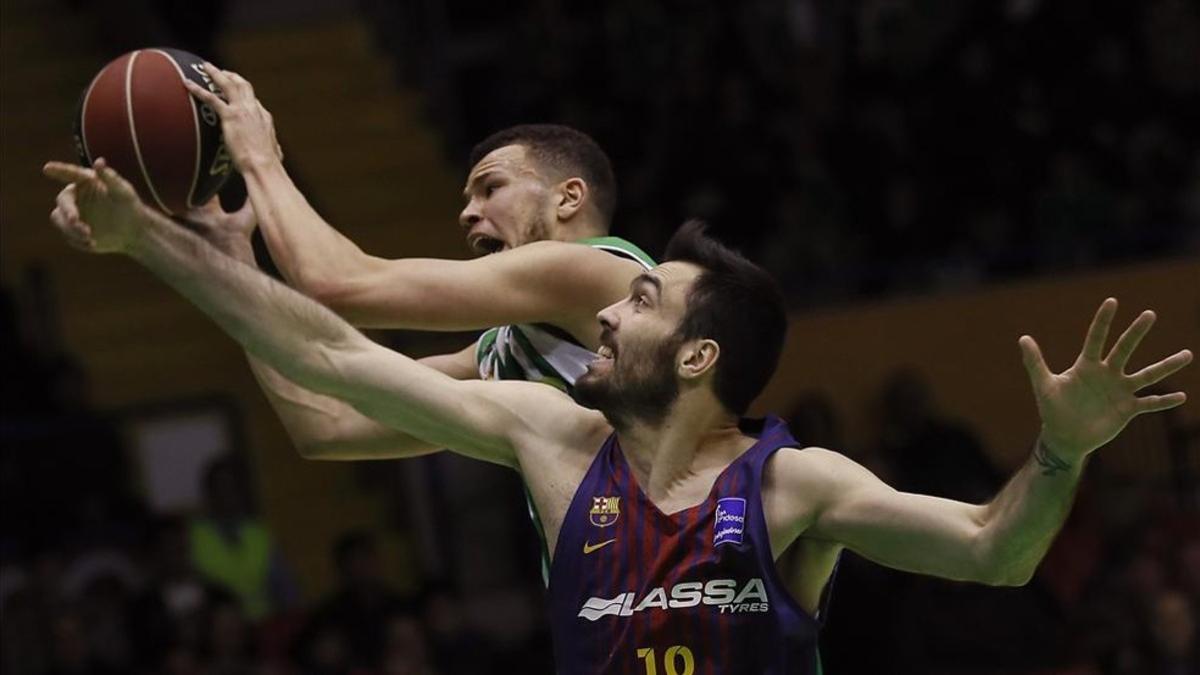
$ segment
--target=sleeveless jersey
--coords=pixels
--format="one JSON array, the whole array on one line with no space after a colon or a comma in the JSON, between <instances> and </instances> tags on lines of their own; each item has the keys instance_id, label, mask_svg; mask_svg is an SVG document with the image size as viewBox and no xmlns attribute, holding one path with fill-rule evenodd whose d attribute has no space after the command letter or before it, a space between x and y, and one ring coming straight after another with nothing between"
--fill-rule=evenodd
<instances>
[{"instance_id":1,"label":"sleeveless jersey","mask_svg":"<svg viewBox=\"0 0 1200 675\"><path fill-rule=\"evenodd\" d=\"M597 356L566 332L554 326L546 324L520 324L492 328L483 333L477 342L475 356L482 380L526 380L551 384L573 395L574 381L586 372L587 366ZM603 237L582 240L578 242L630 259L649 269L655 264L651 258L632 243L616 237Z\"/></svg>"},{"instance_id":2,"label":"sleeveless jersey","mask_svg":"<svg viewBox=\"0 0 1200 675\"><path fill-rule=\"evenodd\" d=\"M550 573L549 600L556 661L559 675L629 674L646 675L772 674L818 675L822 672L817 647L819 623L795 602L777 572L762 511L761 491L763 468L769 457L781 447L799 447L781 420L769 417L762 425L758 441L720 474L704 503L666 516L640 490L614 435L605 442L575 494L561 528ZM830 581L822 595L822 608L827 601Z\"/></svg>"}]
</instances>

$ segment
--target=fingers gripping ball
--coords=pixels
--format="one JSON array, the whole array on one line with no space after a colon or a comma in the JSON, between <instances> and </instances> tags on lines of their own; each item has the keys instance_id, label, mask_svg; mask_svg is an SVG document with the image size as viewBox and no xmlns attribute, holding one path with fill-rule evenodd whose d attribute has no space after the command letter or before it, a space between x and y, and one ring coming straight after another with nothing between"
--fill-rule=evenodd
<instances>
[{"instance_id":1,"label":"fingers gripping ball","mask_svg":"<svg viewBox=\"0 0 1200 675\"><path fill-rule=\"evenodd\" d=\"M211 107L194 99L183 84L185 78L203 87L216 91L198 56L180 50L164 48L135 50L105 65L83 93L75 123L75 144L82 163L88 167L100 156L132 183L144 201L174 216L206 203L223 186L233 167L222 139L220 120Z\"/></svg>"}]
</instances>

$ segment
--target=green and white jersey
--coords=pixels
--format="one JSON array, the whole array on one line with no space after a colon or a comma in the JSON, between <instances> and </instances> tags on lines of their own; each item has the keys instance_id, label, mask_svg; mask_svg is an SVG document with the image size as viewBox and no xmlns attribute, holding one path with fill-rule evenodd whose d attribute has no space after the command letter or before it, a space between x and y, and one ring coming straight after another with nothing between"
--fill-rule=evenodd
<instances>
[{"instance_id":1,"label":"green and white jersey","mask_svg":"<svg viewBox=\"0 0 1200 675\"><path fill-rule=\"evenodd\" d=\"M490 329L483 333L476 344L476 360L481 378L485 380L525 380L550 384L572 395L575 381L586 372L587 366L597 356L565 331L552 325L539 323L502 326ZM577 243L588 245L637 262L648 270L655 266L653 259L632 243L618 237L601 237L581 240Z\"/></svg>"}]
</instances>

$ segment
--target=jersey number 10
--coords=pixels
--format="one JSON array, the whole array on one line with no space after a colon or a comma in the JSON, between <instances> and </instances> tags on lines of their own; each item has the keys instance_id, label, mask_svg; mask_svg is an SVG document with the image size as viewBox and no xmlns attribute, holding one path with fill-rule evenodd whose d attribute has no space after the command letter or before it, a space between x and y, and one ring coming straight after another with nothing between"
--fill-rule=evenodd
<instances>
[{"instance_id":1,"label":"jersey number 10","mask_svg":"<svg viewBox=\"0 0 1200 675\"><path fill-rule=\"evenodd\" d=\"M668 647L663 656L664 675L693 675L695 668L693 652L687 647L680 645ZM636 655L645 662L645 675L658 675L655 648L639 648Z\"/></svg>"}]
</instances>

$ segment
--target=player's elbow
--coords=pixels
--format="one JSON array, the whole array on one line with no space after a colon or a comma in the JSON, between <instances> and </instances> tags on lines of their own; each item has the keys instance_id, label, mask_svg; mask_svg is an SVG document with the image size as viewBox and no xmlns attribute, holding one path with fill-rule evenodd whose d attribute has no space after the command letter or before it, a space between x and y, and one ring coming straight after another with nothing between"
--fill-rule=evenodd
<instances>
[{"instance_id":1,"label":"player's elbow","mask_svg":"<svg viewBox=\"0 0 1200 675\"><path fill-rule=\"evenodd\" d=\"M990 586L1001 587L1010 587L1023 586L1029 582L1036 568L1026 564L1014 550L997 541L985 526L980 526L972 538L972 560L970 580Z\"/></svg>"},{"instance_id":2,"label":"player's elbow","mask_svg":"<svg viewBox=\"0 0 1200 675\"><path fill-rule=\"evenodd\" d=\"M1027 585L1031 580L1033 576L1033 570L1020 568L1016 569L1008 569L995 572L989 575L983 581L985 584L996 587L1019 587Z\"/></svg>"},{"instance_id":3,"label":"player's elbow","mask_svg":"<svg viewBox=\"0 0 1200 675\"><path fill-rule=\"evenodd\" d=\"M997 587L1017 587L1026 585L1032 578L1036 568L1023 563L1007 560L1000 556L992 556L985 559L978 567L978 573L975 580L986 585Z\"/></svg>"}]
</instances>

